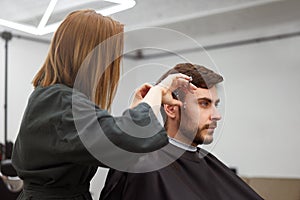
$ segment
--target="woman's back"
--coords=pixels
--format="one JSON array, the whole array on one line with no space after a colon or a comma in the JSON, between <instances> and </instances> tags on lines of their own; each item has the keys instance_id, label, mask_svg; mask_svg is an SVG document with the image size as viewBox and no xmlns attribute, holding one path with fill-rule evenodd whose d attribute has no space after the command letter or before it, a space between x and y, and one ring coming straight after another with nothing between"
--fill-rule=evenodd
<instances>
[{"instance_id":1,"label":"woman's back","mask_svg":"<svg viewBox=\"0 0 300 200\"><path fill-rule=\"evenodd\" d=\"M44 88L39 87L35 89L30 98L25 112L23 118L19 134L15 146L13 154L13 163L19 175L24 181L24 188L27 193L34 191L40 191L43 198L47 198L47 195L54 197L55 195L64 196L76 196L76 193L84 193L89 191L89 182L94 175L97 169L97 161L86 149L82 143L77 133L74 123L72 123L72 89L60 84L57 84ZM90 164L95 163L95 165Z\"/></svg>"}]
</instances>

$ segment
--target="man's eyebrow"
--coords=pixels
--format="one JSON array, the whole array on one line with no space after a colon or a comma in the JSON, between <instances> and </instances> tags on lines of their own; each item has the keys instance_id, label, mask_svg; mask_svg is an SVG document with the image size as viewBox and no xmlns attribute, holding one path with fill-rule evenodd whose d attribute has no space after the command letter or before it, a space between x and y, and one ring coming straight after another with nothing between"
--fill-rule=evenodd
<instances>
[{"instance_id":1,"label":"man's eyebrow","mask_svg":"<svg viewBox=\"0 0 300 200\"><path fill-rule=\"evenodd\" d=\"M212 99L205 97L201 97L203 98L198 98L198 101L202 100L209 101L207 102L212 103ZM220 99L217 99L215 103L216 104L218 104L220 101Z\"/></svg>"},{"instance_id":2,"label":"man's eyebrow","mask_svg":"<svg viewBox=\"0 0 300 200\"><path fill-rule=\"evenodd\" d=\"M198 98L198 101L203 100L207 101L211 103L213 101L211 99L206 97L201 97L203 98Z\"/></svg>"}]
</instances>

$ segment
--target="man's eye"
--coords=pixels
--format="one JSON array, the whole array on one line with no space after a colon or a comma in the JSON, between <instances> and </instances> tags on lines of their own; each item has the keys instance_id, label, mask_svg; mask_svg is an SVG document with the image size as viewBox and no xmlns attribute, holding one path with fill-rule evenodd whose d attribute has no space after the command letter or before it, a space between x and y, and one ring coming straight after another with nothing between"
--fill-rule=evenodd
<instances>
[{"instance_id":1,"label":"man's eye","mask_svg":"<svg viewBox=\"0 0 300 200\"><path fill-rule=\"evenodd\" d=\"M200 101L199 103L201 107L208 107L209 106L209 102L205 101Z\"/></svg>"}]
</instances>

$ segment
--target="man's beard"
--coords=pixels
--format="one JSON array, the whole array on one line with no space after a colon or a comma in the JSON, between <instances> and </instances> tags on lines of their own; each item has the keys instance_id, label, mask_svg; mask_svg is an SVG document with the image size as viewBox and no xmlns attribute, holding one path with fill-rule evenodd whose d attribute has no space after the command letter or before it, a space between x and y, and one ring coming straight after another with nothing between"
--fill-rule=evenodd
<instances>
[{"instance_id":1,"label":"man's beard","mask_svg":"<svg viewBox=\"0 0 300 200\"><path fill-rule=\"evenodd\" d=\"M179 128L181 134L187 139L189 144L199 145L204 144L208 144L212 143L213 139L207 139L206 136L208 134L204 134L203 132L208 130L211 127L216 127L218 123L214 122L210 123L212 124L207 124L203 125L200 129L198 126L182 126L182 124ZM196 128L191 128L191 127L195 127Z\"/></svg>"}]
</instances>

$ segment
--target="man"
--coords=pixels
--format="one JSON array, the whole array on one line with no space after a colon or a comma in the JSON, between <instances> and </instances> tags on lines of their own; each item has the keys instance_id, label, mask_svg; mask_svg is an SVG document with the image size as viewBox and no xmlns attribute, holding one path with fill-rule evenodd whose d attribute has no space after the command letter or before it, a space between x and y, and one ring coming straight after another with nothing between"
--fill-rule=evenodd
<instances>
[{"instance_id":1,"label":"man","mask_svg":"<svg viewBox=\"0 0 300 200\"><path fill-rule=\"evenodd\" d=\"M173 97L182 101L182 106L163 105L165 125L169 138L169 148L166 149L166 155L181 150L185 151L181 154L175 154L180 155L166 166L155 171L143 173L136 173L120 172L116 170L110 170L106 182L105 186L101 193L100 200L185 200L242 200L263 199L246 184L227 167L211 154L202 149L196 147L201 144L208 144L212 142L214 131L221 116L217 108L220 101L217 91L217 84L223 81L222 76L202 66L185 63L177 65L162 76L158 83L170 74L179 73L185 74L191 77L192 81L190 82L198 88L192 93L186 92L188 85L179 89L174 92ZM153 162L157 161L155 158Z\"/></svg>"}]
</instances>

